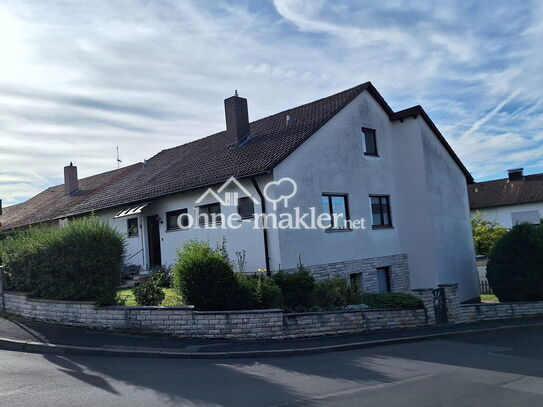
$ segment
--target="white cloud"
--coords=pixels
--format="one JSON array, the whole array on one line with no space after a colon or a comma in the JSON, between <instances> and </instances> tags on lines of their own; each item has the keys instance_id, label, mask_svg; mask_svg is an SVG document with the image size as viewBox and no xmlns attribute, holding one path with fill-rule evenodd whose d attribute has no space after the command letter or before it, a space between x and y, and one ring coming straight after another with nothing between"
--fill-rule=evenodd
<instances>
[{"instance_id":1,"label":"white cloud","mask_svg":"<svg viewBox=\"0 0 543 407\"><path fill-rule=\"evenodd\" d=\"M162 149L187 142L225 128L222 101L236 90L248 98L252 120L326 95L371 79L395 110L422 103L476 177L498 176L505 170L499 165L531 166L542 171L540 154L543 124L543 46L540 40L543 30L543 6L496 1L491 9L477 2L447 2L369 1L358 4L347 1L276 0L272 3L179 1L150 2L137 0L78 2L14 0L0 6L0 197L9 204L27 198L41 189L62 179L62 167L72 160L77 163L82 177L115 168L115 146L119 146L125 164L143 160Z\"/></svg>"}]
</instances>

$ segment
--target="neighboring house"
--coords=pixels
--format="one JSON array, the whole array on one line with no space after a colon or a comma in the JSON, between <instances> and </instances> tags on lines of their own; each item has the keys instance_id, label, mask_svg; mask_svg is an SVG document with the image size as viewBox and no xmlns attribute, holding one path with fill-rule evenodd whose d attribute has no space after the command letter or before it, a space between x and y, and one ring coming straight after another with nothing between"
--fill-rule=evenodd
<instances>
[{"instance_id":1,"label":"neighboring house","mask_svg":"<svg viewBox=\"0 0 543 407\"><path fill-rule=\"evenodd\" d=\"M478 211L490 220L495 221L506 228L510 228L516 224L523 223L539 224L543 213L543 174L523 175L523 168L508 170L508 178L475 183L468 186L471 214L473 215Z\"/></svg>"},{"instance_id":2,"label":"neighboring house","mask_svg":"<svg viewBox=\"0 0 543 407\"><path fill-rule=\"evenodd\" d=\"M149 266L174 263L177 249L190 239L206 240L214 244L225 239L232 259L240 252L246 251L247 271L265 268L272 271L294 269L300 259L319 279L337 275L357 282L367 291L407 291L411 288L428 288L443 283L458 283L461 301L471 300L480 296L469 218L467 186L473 179L420 105L394 113L372 84L368 82L334 95L248 123L247 100L236 95L225 100L227 130L181 146L165 150L143 163L79 180L75 166L65 167L65 184L50 188L26 202L6 208L0 219L4 231L40 223L56 224L64 219L93 212L127 235L127 262ZM367 228L355 230L336 225L325 230L254 229L249 221L253 214L295 211L296 207L343 214L346 218L367 220ZM191 227L177 221L182 213L193 214L196 208L208 215L220 212L226 215L239 211L244 217L237 229L213 230ZM288 200L288 207L272 205L263 198L263 190L270 181L282 181L286 176L297 183L297 193ZM282 183L274 187L273 196L292 195L292 185ZM204 191L211 186L218 187L233 176L238 181L212 193Z\"/></svg>"}]
</instances>

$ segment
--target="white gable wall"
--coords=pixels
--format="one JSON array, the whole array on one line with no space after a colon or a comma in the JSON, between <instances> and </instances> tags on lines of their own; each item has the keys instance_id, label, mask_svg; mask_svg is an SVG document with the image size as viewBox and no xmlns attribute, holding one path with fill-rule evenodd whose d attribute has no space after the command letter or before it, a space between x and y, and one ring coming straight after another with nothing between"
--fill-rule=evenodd
<instances>
[{"instance_id":1,"label":"white gable wall","mask_svg":"<svg viewBox=\"0 0 543 407\"><path fill-rule=\"evenodd\" d=\"M367 229L341 232L279 230L280 259L273 260L284 268L295 267L298 254L306 266L404 253L408 254L412 287L433 287L440 283L460 283L469 287L460 289L462 301L477 296L477 287L472 284L475 266L469 221L466 180L463 174L420 117L399 122L390 122L389 117L368 93L364 92L325 125L274 170L274 178L293 177L298 184L299 192L289 203L289 207L307 208L313 206L320 210L322 192L349 193L350 219L363 218L367 219ZM371 230L370 194L390 195L393 228ZM365 157L361 126L376 129L379 157Z\"/></svg>"}]
</instances>

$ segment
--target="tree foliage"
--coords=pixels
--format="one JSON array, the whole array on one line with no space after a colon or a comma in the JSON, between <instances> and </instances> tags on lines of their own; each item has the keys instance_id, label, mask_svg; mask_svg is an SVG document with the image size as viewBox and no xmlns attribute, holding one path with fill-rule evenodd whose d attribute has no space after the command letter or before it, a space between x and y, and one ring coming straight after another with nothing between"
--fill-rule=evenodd
<instances>
[{"instance_id":1,"label":"tree foliage","mask_svg":"<svg viewBox=\"0 0 543 407\"><path fill-rule=\"evenodd\" d=\"M487 219L484 215L478 212L471 218L472 229L475 251L478 255L489 255L496 242L507 232L507 228L500 226L497 222Z\"/></svg>"}]
</instances>

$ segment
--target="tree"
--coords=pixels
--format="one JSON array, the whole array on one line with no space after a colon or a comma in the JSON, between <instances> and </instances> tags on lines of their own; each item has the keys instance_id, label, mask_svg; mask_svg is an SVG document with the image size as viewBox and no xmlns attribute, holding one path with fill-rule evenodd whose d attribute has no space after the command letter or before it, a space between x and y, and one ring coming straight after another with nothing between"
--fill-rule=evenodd
<instances>
[{"instance_id":1,"label":"tree","mask_svg":"<svg viewBox=\"0 0 543 407\"><path fill-rule=\"evenodd\" d=\"M543 225L521 224L515 226L502 237L492 249L487 267L487 278L496 296L502 301L543 301Z\"/></svg>"},{"instance_id":2,"label":"tree","mask_svg":"<svg viewBox=\"0 0 543 407\"><path fill-rule=\"evenodd\" d=\"M489 255L491 250L497 242L499 240L504 236L508 229L500 225L496 222L488 219L478 211L471 219L472 230L475 248L475 252L480 255Z\"/></svg>"}]
</instances>

